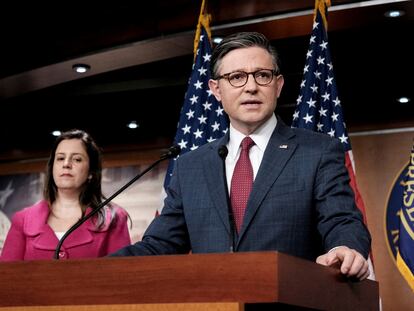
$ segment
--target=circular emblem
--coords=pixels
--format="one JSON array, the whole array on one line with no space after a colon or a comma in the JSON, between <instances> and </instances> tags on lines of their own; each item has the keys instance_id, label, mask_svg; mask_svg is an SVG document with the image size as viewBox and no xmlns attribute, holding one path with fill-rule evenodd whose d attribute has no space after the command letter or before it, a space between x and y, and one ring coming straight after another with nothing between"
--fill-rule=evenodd
<instances>
[{"instance_id":1,"label":"circular emblem","mask_svg":"<svg viewBox=\"0 0 414 311\"><path fill-rule=\"evenodd\" d=\"M395 260L397 255L398 249L398 245L400 225L400 220L399 216L402 205L404 193L404 187L403 183L408 173L409 164L407 164L401 171L395 180L392 187L387 204L386 211L385 220L387 243L388 247L393 258Z\"/></svg>"}]
</instances>

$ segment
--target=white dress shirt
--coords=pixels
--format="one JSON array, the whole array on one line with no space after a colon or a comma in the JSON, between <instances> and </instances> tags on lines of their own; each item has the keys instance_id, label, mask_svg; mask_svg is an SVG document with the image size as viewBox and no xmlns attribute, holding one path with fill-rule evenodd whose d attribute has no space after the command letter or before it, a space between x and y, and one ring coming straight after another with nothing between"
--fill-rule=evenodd
<instances>
[{"instance_id":1,"label":"white dress shirt","mask_svg":"<svg viewBox=\"0 0 414 311\"><path fill-rule=\"evenodd\" d=\"M258 171L266 148L272 134L277 124L277 120L274 114L270 118L253 133L248 136L256 143L250 148L249 155L253 170L254 180ZM238 131L230 124L230 135L229 141L227 145L228 150L228 154L225 161L226 167L226 172L227 184L229 192L230 193L231 180L233 175L233 172L241 151L241 141L244 139L245 135Z\"/></svg>"}]
</instances>

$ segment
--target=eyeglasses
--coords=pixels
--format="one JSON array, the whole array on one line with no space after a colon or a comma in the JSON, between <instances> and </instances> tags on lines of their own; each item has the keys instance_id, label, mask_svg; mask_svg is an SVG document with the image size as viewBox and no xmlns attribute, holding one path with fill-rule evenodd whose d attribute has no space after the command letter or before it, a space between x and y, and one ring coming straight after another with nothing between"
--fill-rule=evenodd
<instances>
[{"instance_id":1,"label":"eyeglasses","mask_svg":"<svg viewBox=\"0 0 414 311\"><path fill-rule=\"evenodd\" d=\"M248 81L249 75L252 74L254 79L257 84L262 86L270 84L272 81L274 76L279 74L278 71L270 69L261 69L256 71L252 72L237 71L229 73L227 73L217 77L217 79L227 79L230 84L234 87L243 87Z\"/></svg>"}]
</instances>

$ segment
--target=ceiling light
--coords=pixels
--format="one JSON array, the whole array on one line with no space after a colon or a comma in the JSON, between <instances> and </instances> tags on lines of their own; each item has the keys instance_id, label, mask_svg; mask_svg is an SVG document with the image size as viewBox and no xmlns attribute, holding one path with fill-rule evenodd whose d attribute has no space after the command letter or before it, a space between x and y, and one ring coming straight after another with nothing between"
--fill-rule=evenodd
<instances>
[{"instance_id":1,"label":"ceiling light","mask_svg":"<svg viewBox=\"0 0 414 311\"><path fill-rule=\"evenodd\" d=\"M128 123L127 126L127 127L131 129L135 129L139 127L139 126L136 121L132 121Z\"/></svg>"},{"instance_id":2,"label":"ceiling light","mask_svg":"<svg viewBox=\"0 0 414 311\"><path fill-rule=\"evenodd\" d=\"M405 13L404 11L400 10L389 10L391 11L387 11L384 15L387 17L391 18L395 18L403 16Z\"/></svg>"},{"instance_id":3,"label":"ceiling light","mask_svg":"<svg viewBox=\"0 0 414 311\"><path fill-rule=\"evenodd\" d=\"M60 136L61 135L61 131L57 130L55 130L51 132L52 135L56 137Z\"/></svg>"},{"instance_id":4,"label":"ceiling light","mask_svg":"<svg viewBox=\"0 0 414 311\"><path fill-rule=\"evenodd\" d=\"M410 98L406 97L401 97L397 99L399 101L397 102L404 103L408 103L410 100Z\"/></svg>"},{"instance_id":5,"label":"ceiling light","mask_svg":"<svg viewBox=\"0 0 414 311\"><path fill-rule=\"evenodd\" d=\"M213 40L214 43L218 44L224 39L221 37L214 37Z\"/></svg>"},{"instance_id":6,"label":"ceiling light","mask_svg":"<svg viewBox=\"0 0 414 311\"><path fill-rule=\"evenodd\" d=\"M84 73L90 70L91 67L89 65L85 64L74 64L72 67L73 70L78 73Z\"/></svg>"}]
</instances>

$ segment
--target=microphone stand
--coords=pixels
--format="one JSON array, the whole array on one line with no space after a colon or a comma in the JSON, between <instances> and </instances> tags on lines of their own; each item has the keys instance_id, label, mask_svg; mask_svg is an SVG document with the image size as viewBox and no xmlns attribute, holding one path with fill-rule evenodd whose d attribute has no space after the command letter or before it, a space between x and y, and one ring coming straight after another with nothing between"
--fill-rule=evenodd
<instances>
[{"instance_id":1,"label":"microphone stand","mask_svg":"<svg viewBox=\"0 0 414 311\"><path fill-rule=\"evenodd\" d=\"M225 145L221 145L218 149L218 153L220 157L222 160L223 168L224 184L225 188L227 205L228 211L230 229L229 238L230 245L229 250L232 254L235 250L235 225L233 213L231 205L230 197L227 184L225 160L228 154L228 150L226 146Z\"/></svg>"},{"instance_id":2,"label":"microphone stand","mask_svg":"<svg viewBox=\"0 0 414 311\"><path fill-rule=\"evenodd\" d=\"M68 230L62 237L56 247L54 255L54 259L59 260L59 256L60 250L65 239L75 230L85 222L93 216L98 213L100 209L106 205L127 188L137 180L161 162L167 159L172 158L176 156L181 152L180 147L176 146L173 146L168 149L168 152L164 154L155 162L147 168L142 172L137 175L127 183L108 198L104 201L99 204L93 211L86 215L78 221L71 227Z\"/></svg>"}]
</instances>

